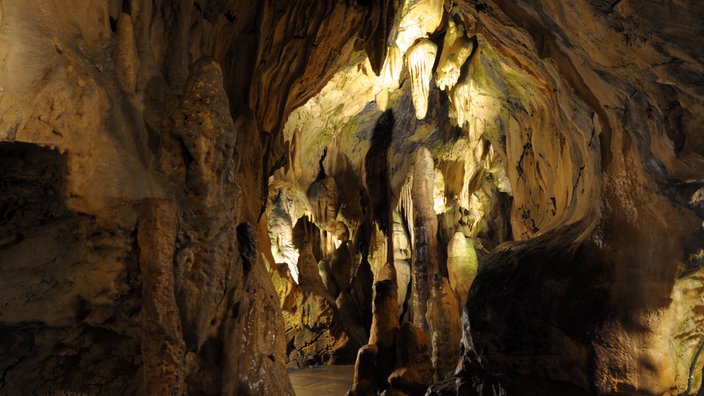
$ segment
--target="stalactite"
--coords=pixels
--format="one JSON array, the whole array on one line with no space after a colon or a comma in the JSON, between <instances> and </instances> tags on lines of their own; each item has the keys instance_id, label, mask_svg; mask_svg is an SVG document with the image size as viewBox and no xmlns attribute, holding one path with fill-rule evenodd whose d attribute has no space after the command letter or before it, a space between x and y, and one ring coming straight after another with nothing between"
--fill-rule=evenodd
<instances>
[{"instance_id":1,"label":"stalactite","mask_svg":"<svg viewBox=\"0 0 704 396\"><path fill-rule=\"evenodd\" d=\"M433 73L432 69L437 52L437 46L428 39L421 39L408 50L407 57L408 68L411 78L412 97L415 110L416 118L421 119L425 118L427 112L430 83Z\"/></svg>"},{"instance_id":2,"label":"stalactite","mask_svg":"<svg viewBox=\"0 0 704 396\"><path fill-rule=\"evenodd\" d=\"M398 88L403 65L403 55L397 46L393 45L388 50L387 56L380 75L380 84L383 88L392 89Z\"/></svg>"},{"instance_id":3,"label":"stalactite","mask_svg":"<svg viewBox=\"0 0 704 396\"><path fill-rule=\"evenodd\" d=\"M470 55L474 47L474 42L468 39L465 33L464 27L458 23L456 24L451 17L448 21L448 27L444 38L443 47L438 64L437 71L436 81L438 88L449 91L453 88L459 79L462 66Z\"/></svg>"}]
</instances>

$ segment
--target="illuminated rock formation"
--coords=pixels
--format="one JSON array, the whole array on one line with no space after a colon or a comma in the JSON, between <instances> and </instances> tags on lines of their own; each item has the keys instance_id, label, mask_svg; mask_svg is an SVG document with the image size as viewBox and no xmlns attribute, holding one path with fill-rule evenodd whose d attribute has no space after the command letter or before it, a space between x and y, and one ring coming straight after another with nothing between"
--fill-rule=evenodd
<instances>
[{"instance_id":1,"label":"illuminated rock formation","mask_svg":"<svg viewBox=\"0 0 704 396\"><path fill-rule=\"evenodd\" d=\"M416 116L419 120L425 118L427 112L428 104L429 87L432 77L432 68L435 61L437 50L437 46L429 40L423 38L411 47L406 55L408 67L411 79L411 85L413 102Z\"/></svg>"},{"instance_id":2,"label":"illuminated rock formation","mask_svg":"<svg viewBox=\"0 0 704 396\"><path fill-rule=\"evenodd\" d=\"M448 18L448 26L443 41L443 48L441 53L436 71L437 75L435 80L438 87L443 90L450 90L455 86L459 79L461 74L461 70L474 48L474 42L467 37L463 25L455 23L452 18Z\"/></svg>"},{"instance_id":3,"label":"illuminated rock formation","mask_svg":"<svg viewBox=\"0 0 704 396\"><path fill-rule=\"evenodd\" d=\"M418 38L427 37L427 33L433 33L442 22L443 12L443 1L439 0L410 0L404 2L404 6L401 11L401 18L397 30L397 35L395 42L402 53L406 53Z\"/></svg>"}]
</instances>

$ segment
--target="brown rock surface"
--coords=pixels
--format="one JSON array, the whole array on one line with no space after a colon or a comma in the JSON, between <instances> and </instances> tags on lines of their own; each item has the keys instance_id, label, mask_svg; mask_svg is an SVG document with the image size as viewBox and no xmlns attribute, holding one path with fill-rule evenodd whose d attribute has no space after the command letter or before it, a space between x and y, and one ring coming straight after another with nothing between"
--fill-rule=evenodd
<instances>
[{"instance_id":1,"label":"brown rock surface","mask_svg":"<svg viewBox=\"0 0 704 396\"><path fill-rule=\"evenodd\" d=\"M424 395L427 388L433 381L433 368L430 353L430 345L429 340L425 332L420 328L406 322L399 330L397 334L396 345L396 368L389 376L388 381L393 390L400 391L411 396Z\"/></svg>"},{"instance_id":2,"label":"brown rock surface","mask_svg":"<svg viewBox=\"0 0 704 396\"><path fill-rule=\"evenodd\" d=\"M185 345L182 334L178 309L174 292L175 284L172 262L174 254L177 229L177 206L174 201L151 199L143 201L137 241L140 248L140 271L142 282L141 342L144 376L144 386L147 394L179 394L183 392L183 372Z\"/></svg>"},{"instance_id":3,"label":"brown rock surface","mask_svg":"<svg viewBox=\"0 0 704 396\"><path fill-rule=\"evenodd\" d=\"M461 332L460 313L458 299L451 289L449 279L437 274L432 279L428 309L426 315L429 328L428 334L430 339L429 343L432 347L432 365L434 369L434 377L436 381L444 380L453 374L459 358Z\"/></svg>"},{"instance_id":4,"label":"brown rock surface","mask_svg":"<svg viewBox=\"0 0 704 396\"><path fill-rule=\"evenodd\" d=\"M426 318L427 304L430 297L430 281L439 270L437 232L438 222L433 206L432 186L434 185L434 165L432 155L426 148L422 147L417 152L414 165L412 195L414 212L413 214L414 234L412 273L412 284L414 292L412 296L413 323L417 326L427 330L428 326Z\"/></svg>"},{"instance_id":5,"label":"brown rock surface","mask_svg":"<svg viewBox=\"0 0 704 396\"><path fill-rule=\"evenodd\" d=\"M347 396L365 396L376 395L378 387L377 380L377 360L378 349L375 344L368 344L359 349L355 365L355 371L353 385L352 389L347 394Z\"/></svg>"},{"instance_id":6,"label":"brown rock surface","mask_svg":"<svg viewBox=\"0 0 704 396\"><path fill-rule=\"evenodd\" d=\"M374 373L377 379L378 388L382 390L388 387L387 379L389 375L395 367L396 341L396 334L399 330L397 296L396 284L391 280L383 280L374 284L374 292L373 316L370 333L369 344L375 345L377 349L376 360L376 369Z\"/></svg>"}]
</instances>

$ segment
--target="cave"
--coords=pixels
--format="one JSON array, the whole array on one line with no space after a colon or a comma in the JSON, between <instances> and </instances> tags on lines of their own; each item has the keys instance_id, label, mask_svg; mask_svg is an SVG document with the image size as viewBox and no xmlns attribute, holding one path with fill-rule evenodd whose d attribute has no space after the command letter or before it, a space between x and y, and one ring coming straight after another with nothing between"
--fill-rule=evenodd
<instances>
[{"instance_id":1,"label":"cave","mask_svg":"<svg viewBox=\"0 0 704 396\"><path fill-rule=\"evenodd\" d=\"M704 87L704 4L696 1L403 0L307 1L178 0L0 1L0 395L318 395L327 394L407 396L520 395L704 395Z\"/></svg>"}]
</instances>

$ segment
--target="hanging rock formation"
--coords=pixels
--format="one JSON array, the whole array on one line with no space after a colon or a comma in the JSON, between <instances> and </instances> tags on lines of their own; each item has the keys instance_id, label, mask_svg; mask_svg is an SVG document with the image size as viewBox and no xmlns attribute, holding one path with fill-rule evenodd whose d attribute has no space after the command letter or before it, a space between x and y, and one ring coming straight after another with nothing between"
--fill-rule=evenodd
<instances>
[{"instance_id":1,"label":"hanging rock formation","mask_svg":"<svg viewBox=\"0 0 704 396\"><path fill-rule=\"evenodd\" d=\"M416 116L419 120L425 118L428 106L429 86L432 78L433 66L437 52L437 46L428 39L421 39L408 50L407 57L408 66L411 79L411 85L413 102Z\"/></svg>"}]
</instances>

